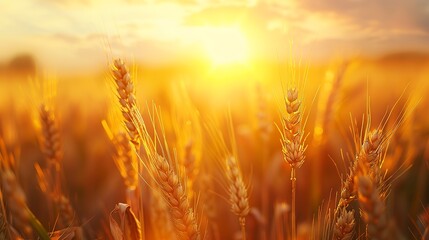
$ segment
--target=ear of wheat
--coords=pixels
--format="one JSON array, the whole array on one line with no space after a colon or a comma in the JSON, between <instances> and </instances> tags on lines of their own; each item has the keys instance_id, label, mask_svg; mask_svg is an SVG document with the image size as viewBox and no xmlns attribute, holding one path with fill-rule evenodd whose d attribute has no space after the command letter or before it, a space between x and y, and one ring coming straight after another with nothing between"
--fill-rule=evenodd
<instances>
[{"instance_id":1,"label":"ear of wheat","mask_svg":"<svg viewBox=\"0 0 429 240\"><path fill-rule=\"evenodd\" d=\"M48 180L53 183L53 187L52 191L61 192L61 164L63 152L62 153L59 128L57 120L54 115L51 109L46 105L42 104L39 112L41 127L41 144L42 150L46 159L48 163L49 168L49 172L48 176L52 179Z\"/></svg>"},{"instance_id":2,"label":"ear of wheat","mask_svg":"<svg viewBox=\"0 0 429 240\"><path fill-rule=\"evenodd\" d=\"M59 124L51 108L44 104L42 104L39 111L41 126L41 134L42 150L50 168L43 170L37 164L36 170L38 170L39 182L41 189L52 197L59 212L59 214L63 227L69 227L73 225L75 218L75 212L68 198L62 193L61 184L61 172L63 151L62 151L59 127Z\"/></svg>"},{"instance_id":3,"label":"ear of wheat","mask_svg":"<svg viewBox=\"0 0 429 240\"><path fill-rule=\"evenodd\" d=\"M152 174L157 185L161 191L164 199L169 207L174 226L180 236L180 239L187 240L200 240L201 238L198 226L193 209L191 207L185 190L176 173L172 170L168 161L163 157L159 155L152 159L151 163L154 171Z\"/></svg>"},{"instance_id":4,"label":"ear of wheat","mask_svg":"<svg viewBox=\"0 0 429 240\"><path fill-rule=\"evenodd\" d=\"M113 78L116 84L117 88L118 98L121 108L122 113L124 120L124 124L128 131L130 138L130 140L134 145L137 151L140 149L140 143L138 131L137 126L135 126L135 120L133 114L134 109L137 108L136 101L134 86L133 82L132 82L130 73L126 65L121 59L116 59L118 60L114 60L114 67L112 70Z\"/></svg>"},{"instance_id":5,"label":"ear of wheat","mask_svg":"<svg viewBox=\"0 0 429 240\"><path fill-rule=\"evenodd\" d=\"M346 178L342 184L341 194L341 198L339 202L338 207L347 207L351 201L353 201L356 197L355 183L354 180L358 172L364 170L358 166L366 165L365 169L369 169L371 173L377 180L380 184L382 181L380 170L379 162L378 162L380 154L382 150L382 144L385 140L380 130L373 130L368 133L364 141L356 158L353 162L348 174Z\"/></svg>"},{"instance_id":6,"label":"ear of wheat","mask_svg":"<svg viewBox=\"0 0 429 240\"><path fill-rule=\"evenodd\" d=\"M116 150L115 161L120 173L124 180L125 185L128 189L132 190L136 189L138 182L137 161L132 151L132 146L125 133L117 133L113 140Z\"/></svg>"},{"instance_id":7,"label":"ear of wheat","mask_svg":"<svg viewBox=\"0 0 429 240\"><path fill-rule=\"evenodd\" d=\"M295 240L296 238L296 215L295 211L296 207L296 169L301 167L304 162L305 158L305 151L307 147L303 142L302 125L302 115L300 110L301 102L298 98L298 88L289 88L287 92L285 100L287 115L283 117L282 122L283 129L282 138L282 150L285 161L289 164L291 168L292 196L292 217L291 221L292 227L292 239Z\"/></svg>"},{"instance_id":8,"label":"ear of wheat","mask_svg":"<svg viewBox=\"0 0 429 240\"><path fill-rule=\"evenodd\" d=\"M359 204L361 208L362 212L362 217L367 225L367 239L391 239L389 235L388 222L385 212L385 206L384 202L379 193L374 183L369 176L358 176L357 181L359 198Z\"/></svg>"},{"instance_id":9,"label":"ear of wheat","mask_svg":"<svg viewBox=\"0 0 429 240\"><path fill-rule=\"evenodd\" d=\"M238 216L240 225L242 230L242 238L246 239L245 223L245 219L248 214L250 210L249 204L248 200L247 189L243 181L242 175L236 158L232 156L226 158L226 160L228 184L229 184L228 189L230 197L231 210L234 214Z\"/></svg>"}]
</instances>

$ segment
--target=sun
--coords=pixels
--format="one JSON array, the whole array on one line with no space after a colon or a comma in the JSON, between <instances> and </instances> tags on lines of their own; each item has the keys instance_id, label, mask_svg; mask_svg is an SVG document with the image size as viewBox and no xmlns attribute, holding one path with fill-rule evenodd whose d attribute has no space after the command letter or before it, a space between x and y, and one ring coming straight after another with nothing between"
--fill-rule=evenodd
<instances>
[{"instance_id":1,"label":"sun","mask_svg":"<svg viewBox=\"0 0 429 240\"><path fill-rule=\"evenodd\" d=\"M203 47L207 55L211 61L213 65L217 66L222 65L227 65L241 63L245 63L248 59L248 45L247 40L244 34L238 28L232 27L216 27L209 30L202 40Z\"/></svg>"}]
</instances>

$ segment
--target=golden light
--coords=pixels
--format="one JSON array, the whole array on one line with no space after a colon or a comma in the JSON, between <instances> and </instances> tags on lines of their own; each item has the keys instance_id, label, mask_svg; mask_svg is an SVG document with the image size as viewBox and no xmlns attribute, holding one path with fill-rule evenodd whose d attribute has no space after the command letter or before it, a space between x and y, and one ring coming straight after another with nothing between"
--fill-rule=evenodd
<instances>
[{"instance_id":1,"label":"golden light","mask_svg":"<svg viewBox=\"0 0 429 240\"><path fill-rule=\"evenodd\" d=\"M232 27L213 27L201 40L205 51L208 56L212 62L214 66L242 63L246 62L248 59L248 45L247 40L243 33L238 28Z\"/></svg>"}]
</instances>

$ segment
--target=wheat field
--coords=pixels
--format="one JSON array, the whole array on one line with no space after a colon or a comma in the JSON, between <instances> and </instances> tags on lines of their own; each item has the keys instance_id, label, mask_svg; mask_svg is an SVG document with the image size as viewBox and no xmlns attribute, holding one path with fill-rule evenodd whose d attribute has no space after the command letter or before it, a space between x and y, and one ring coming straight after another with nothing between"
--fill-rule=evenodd
<instances>
[{"instance_id":1,"label":"wheat field","mask_svg":"<svg viewBox=\"0 0 429 240\"><path fill-rule=\"evenodd\" d=\"M429 56L425 50L389 50L380 54L375 49L363 48L362 54L340 54L318 59L318 49L308 50L300 44L308 44L307 35L321 36L321 32L302 30L292 42L261 31L252 17L270 18L265 11L284 7L281 3L247 4L245 14L236 9L239 5L221 10L219 17L214 10L179 19L188 10L188 4L168 5L153 3L139 9L139 3L116 4L114 17L129 13L129 19L114 18L119 35L111 37L107 32L96 36L98 48L89 50L90 37L78 40L60 34L61 43L37 37L32 43L24 41L28 46L47 46L29 54L19 54L0 63L0 239L101 239L124 240L153 239L192 240L264 240L285 239L298 240L399 239L429 239L429 98ZM229 19L240 13L242 26L225 27L220 19ZM64 46L80 46L79 57L73 60ZM402 31L398 30L379 37L391 44ZM313 23L319 21L319 13L309 8L304 12L315 18L301 18ZM72 16L77 9L75 4L59 7ZM135 38L142 39L142 49L126 45ZM148 32L138 32L131 23L140 24L140 19ZM158 63L167 51L175 61ZM383 14L377 5L370 5L370 14ZM282 16L290 21L287 26L294 30L293 17ZM101 3L92 2L88 7L95 11ZM274 20L266 29L280 29ZM301 10L303 6L291 3L290 9ZM338 28L342 36L347 36L347 28ZM166 29L150 27L157 21ZM321 41L328 50L334 43ZM82 21L90 19L82 9ZM178 41L176 45L167 38L172 36ZM204 26L211 17L215 24ZM142 10L142 16L134 16L136 10ZM361 31L358 38L365 39L365 31ZM367 45L355 42L356 49ZM329 33L321 22L319 28ZM420 38L428 33L417 32ZM185 9L175 13L177 6ZM126 27L136 31L133 36ZM272 48L262 47L272 42ZM23 34L31 31L24 27Z\"/></svg>"}]
</instances>

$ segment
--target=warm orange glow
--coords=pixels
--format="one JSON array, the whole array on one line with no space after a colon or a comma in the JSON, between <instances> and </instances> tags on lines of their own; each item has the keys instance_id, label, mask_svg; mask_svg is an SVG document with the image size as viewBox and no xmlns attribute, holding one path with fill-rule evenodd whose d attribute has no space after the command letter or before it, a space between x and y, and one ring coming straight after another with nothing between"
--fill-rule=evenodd
<instances>
[{"instance_id":1,"label":"warm orange glow","mask_svg":"<svg viewBox=\"0 0 429 240\"><path fill-rule=\"evenodd\" d=\"M208 56L212 62L215 66L246 62L248 58L248 48L247 41L245 37L241 31L237 28L231 27L218 27L212 29L209 33L202 37L201 41Z\"/></svg>"}]
</instances>

